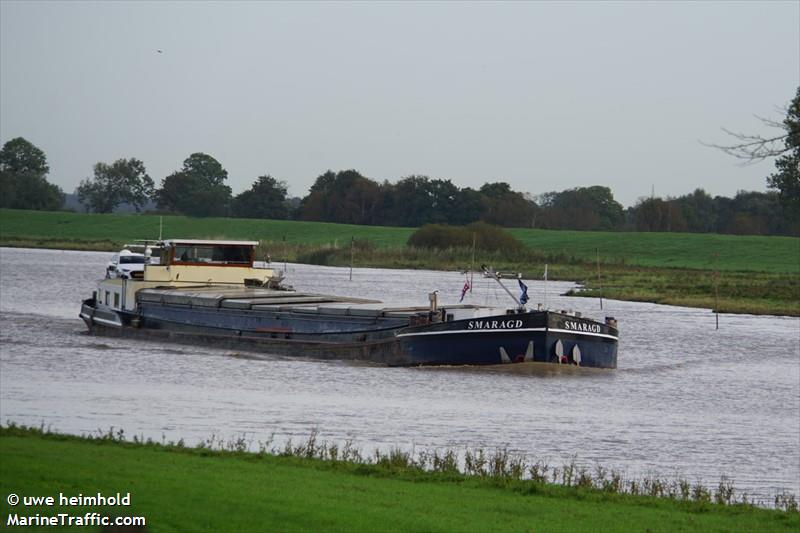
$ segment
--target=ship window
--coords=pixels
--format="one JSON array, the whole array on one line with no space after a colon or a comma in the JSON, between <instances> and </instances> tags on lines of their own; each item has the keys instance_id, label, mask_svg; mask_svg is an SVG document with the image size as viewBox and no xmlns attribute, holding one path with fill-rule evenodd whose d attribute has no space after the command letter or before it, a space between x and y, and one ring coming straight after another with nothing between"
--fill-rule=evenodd
<instances>
[{"instance_id":1,"label":"ship window","mask_svg":"<svg viewBox=\"0 0 800 533\"><path fill-rule=\"evenodd\" d=\"M252 248L249 246L221 245L217 246L211 245L180 245L175 246L174 263L201 263L217 265L250 265Z\"/></svg>"},{"instance_id":2,"label":"ship window","mask_svg":"<svg viewBox=\"0 0 800 533\"><path fill-rule=\"evenodd\" d=\"M105 305L109 305L109 295L110 295L109 291L105 291Z\"/></svg>"},{"instance_id":3,"label":"ship window","mask_svg":"<svg viewBox=\"0 0 800 533\"><path fill-rule=\"evenodd\" d=\"M119 293L114 293L114 306L115 308L119 308L119 303L120 297Z\"/></svg>"}]
</instances>

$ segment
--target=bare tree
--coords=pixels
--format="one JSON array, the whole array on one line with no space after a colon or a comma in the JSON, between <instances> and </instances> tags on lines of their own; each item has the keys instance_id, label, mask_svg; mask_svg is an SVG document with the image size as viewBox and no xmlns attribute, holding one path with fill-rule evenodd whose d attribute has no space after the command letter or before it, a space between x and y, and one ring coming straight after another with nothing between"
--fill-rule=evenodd
<instances>
[{"instance_id":1,"label":"bare tree","mask_svg":"<svg viewBox=\"0 0 800 533\"><path fill-rule=\"evenodd\" d=\"M780 122L758 117L764 125L782 130L781 134L772 137L737 133L722 129L739 142L729 145L707 145L720 149L726 153L741 160L746 164L758 162L774 156L776 172L766 178L768 188L777 190L787 219L800 228L800 87L798 87L795 97L783 110L787 118Z\"/></svg>"},{"instance_id":2,"label":"bare tree","mask_svg":"<svg viewBox=\"0 0 800 533\"><path fill-rule=\"evenodd\" d=\"M792 149L786 142L790 134L789 128L784 121L779 121L762 117L755 116L763 125L770 128L781 130L782 133L771 136L766 136L741 133L732 131L726 128L721 128L732 140L732 144L717 144L702 142L700 143L706 146L718 149L727 154L743 161L745 165L760 162L764 160L782 155ZM787 115L789 110L788 105L777 109L781 114Z\"/></svg>"}]
</instances>

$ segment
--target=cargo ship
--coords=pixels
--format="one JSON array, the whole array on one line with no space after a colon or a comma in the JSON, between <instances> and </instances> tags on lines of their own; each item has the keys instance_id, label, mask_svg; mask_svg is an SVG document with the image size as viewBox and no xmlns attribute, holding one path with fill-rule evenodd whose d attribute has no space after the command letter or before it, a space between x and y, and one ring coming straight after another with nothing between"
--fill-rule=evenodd
<instances>
[{"instance_id":1,"label":"cargo ship","mask_svg":"<svg viewBox=\"0 0 800 533\"><path fill-rule=\"evenodd\" d=\"M100 279L92 296L82 302L80 316L92 334L134 336L180 342L211 344L257 350L274 354L325 359L361 360L392 366L441 365L495 365L521 363L547 363L599 368L617 368L618 328L612 316L600 322L570 312L541 309L530 310L504 286L498 275L486 270L509 294L515 305L503 308L466 304L440 305L436 292L429 294L424 306L395 306L374 300L296 291L284 285L282 275L267 266L257 267L255 259L256 241L172 239L148 242L138 245L146 259L144 269L134 275Z\"/></svg>"}]
</instances>

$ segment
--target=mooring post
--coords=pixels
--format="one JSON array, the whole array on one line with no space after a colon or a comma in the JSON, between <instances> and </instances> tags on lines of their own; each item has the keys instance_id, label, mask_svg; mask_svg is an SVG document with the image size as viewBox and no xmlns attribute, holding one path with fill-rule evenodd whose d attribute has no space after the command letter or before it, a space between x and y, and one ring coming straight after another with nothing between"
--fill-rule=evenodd
<instances>
[{"instance_id":1,"label":"mooring post","mask_svg":"<svg viewBox=\"0 0 800 533\"><path fill-rule=\"evenodd\" d=\"M714 303L715 313L715 319L716 325L715 329L719 331L719 317L718 290L719 272L718 265L719 253L715 251L714 256L714 260L715 266L714 277L715 305Z\"/></svg>"},{"instance_id":2,"label":"mooring post","mask_svg":"<svg viewBox=\"0 0 800 533\"><path fill-rule=\"evenodd\" d=\"M350 265L349 280L352 281L353 268L354 256L354 236L351 236L350 255Z\"/></svg>"}]
</instances>

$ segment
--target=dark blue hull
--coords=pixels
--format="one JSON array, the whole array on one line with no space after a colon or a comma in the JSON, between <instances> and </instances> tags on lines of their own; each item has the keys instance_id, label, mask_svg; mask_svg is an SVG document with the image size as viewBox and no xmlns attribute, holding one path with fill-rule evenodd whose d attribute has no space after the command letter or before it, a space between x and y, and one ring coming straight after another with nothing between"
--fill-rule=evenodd
<instances>
[{"instance_id":1,"label":"dark blue hull","mask_svg":"<svg viewBox=\"0 0 800 533\"><path fill-rule=\"evenodd\" d=\"M408 359L406 364L415 365L493 365L497 364L530 362L574 364L579 364L568 356L556 356L555 351L555 344L560 340L568 352L575 346L579 346L583 357L579 366L601 368L617 368L617 345L609 340L591 340L576 336L549 335L545 333L523 334L508 334L501 338L493 337L474 339L453 338L449 339L401 339L401 349ZM526 359L526 354L532 345L534 354ZM503 347L509 357L504 357L499 348Z\"/></svg>"},{"instance_id":2,"label":"dark blue hull","mask_svg":"<svg viewBox=\"0 0 800 533\"><path fill-rule=\"evenodd\" d=\"M529 362L564 364L598 368L616 368L618 338L616 329L588 320L551 312L536 312L485 318L481 320L466 320L444 323L424 328L406 328L398 333L402 352L408 359L408 364L437 365L490 365ZM475 329L476 321L490 327Z\"/></svg>"},{"instance_id":3,"label":"dark blue hull","mask_svg":"<svg viewBox=\"0 0 800 533\"><path fill-rule=\"evenodd\" d=\"M545 311L537 311L480 317L462 320L451 320L446 313L401 318L381 315L373 317L340 316L271 311L240 310L145 303L134 313L116 313L87 299L80 314L91 330L133 335L156 336L182 342L214 343L229 345L245 344L248 348L282 354L326 358L366 360L394 366L439 365L492 365L531 362L562 364L599 368L617 368L617 330L610 325L572 315Z\"/></svg>"}]
</instances>

